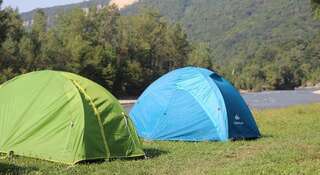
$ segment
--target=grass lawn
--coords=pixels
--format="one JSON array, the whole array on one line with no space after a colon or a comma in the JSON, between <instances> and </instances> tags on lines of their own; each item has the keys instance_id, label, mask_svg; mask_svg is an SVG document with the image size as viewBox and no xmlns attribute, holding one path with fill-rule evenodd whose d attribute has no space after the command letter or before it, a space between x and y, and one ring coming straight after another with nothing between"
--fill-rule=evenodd
<instances>
[{"instance_id":1,"label":"grass lawn","mask_svg":"<svg viewBox=\"0 0 320 175\"><path fill-rule=\"evenodd\" d=\"M273 174L320 174L320 104L315 104L311 105L298 106L282 109L254 111L255 118L263 136L262 138L254 141L241 141L220 143L218 142L201 142L197 143L179 142L144 142L145 153L151 158L143 160L117 160L109 162L71 166L33 159L20 157L14 157L13 160L0 159L0 174L69 174L164 174L183 175L188 174L192 175L211 174Z\"/></svg>"}]
</instances>

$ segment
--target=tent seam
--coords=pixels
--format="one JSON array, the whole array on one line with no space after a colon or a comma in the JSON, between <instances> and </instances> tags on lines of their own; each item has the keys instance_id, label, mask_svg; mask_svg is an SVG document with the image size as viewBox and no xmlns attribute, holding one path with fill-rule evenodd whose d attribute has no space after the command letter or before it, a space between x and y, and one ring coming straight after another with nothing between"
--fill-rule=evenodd
<instances>
[{"instance_id":1,"label":"tent seam","mask_svg":"<svg viewBox=\"0 0 320 175\"><path fill-rule=\"evenodd\" d=\"M198 70L200 69L195 69L202 78L204 78L204 80L208 83L211 90L214 91L213 87L211 86L209 80L202 74L203 73ZM229 124L228 125L229 122L227 118L226 122L227 136L227 140L229 137L229 130L228 126ZM199 101L202 107L203 107L203 103L196 98L190 93L187 91L185 92L189 93L198 103ZM224 100L224 98L219 87L216 85L219 90L219 93L223 99ZM227 107L224 101L223 105L224 109L225 107L226 113L227 111L226 109ZM214 72L213 72L213 73L217 74ZM215 81L214 83L216 84ZM228 113L227 116L228 118Z\"/></svg>"},{"instance_id":2,"label":"tent seam","mask_svg":"<svg viewBox=\"0 0 320 175\"><path fill-rule=\"evenodd\" d=\"M92 98L90 97L80 85L80 84L75 81L76 80L71 80L74 84L80 91L80 92L84 94L85 96L89 101L89 102L91 105L94 111L95 116L97 117L98 123L103 141L107 156L108 160L110 157L110 150L107 144L106 137L104 133L103 125L102 125L100 113L99 114L98 110L93 102Z\"/></svg>"},{"instance_id":3,"label":"tent seam","mask_svg":"<svg viewBox=\"0 0 320 175\"><path fill-rule=\"evenodd\" d=\"M170 105L174 99L175 98L173 98L177 91L177 88L171 95L167 105L163 113L164 114L166 114L168 110ZM164 117L160 119L155 126L155 128L153 129L151 137L153 137L154 133L155 135L154 130L159 126L161 126L161 122L162 123L164 119L163 119ZM179 75L177 79L180 79L181 75ZM176 82L175 84L174 82L175 87L177 86Z\"/></svg>"},{"instance_id":4,"label":"tent seam","mask_svg":"<svg viewBox=\"0 0 320 175\"><path fill-rule=\"evenodd\" d=\"M129 136L132 141L134 145L135 146L136 146L135 142L132 138L132 136L129 126L127 119L127 117L123 111L122 114L124 118L126 126L127 129L130 136Z\"/></svg>"}]
</instances>

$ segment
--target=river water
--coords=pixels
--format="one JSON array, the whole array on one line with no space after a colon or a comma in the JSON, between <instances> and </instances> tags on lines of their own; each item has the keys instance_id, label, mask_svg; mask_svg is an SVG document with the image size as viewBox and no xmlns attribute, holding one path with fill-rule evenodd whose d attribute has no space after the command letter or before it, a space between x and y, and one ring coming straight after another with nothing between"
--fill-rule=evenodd
<instances>
[{"instance_id":1,"label":"river water","mask_svg":"<svg viewBox=\"0 0 320 175\"><path fill-rule=\"evenodd\" d=\"M286 107L294 105L305 104L316 103L320 103L320 95L313 93L318 90L320 89L301 89L299 90L277 91L268 91L253 93L246 93L242 94L243 97L247 103L251 108L259 109L274 108L279 108Z\"/></svg>"},{"instance_id":2,"label":"river water","mask_svg":"<svg viewBox=\"0 0 320 175\"><path fill-rule=\"evenodd\" d=\"M320 89L300 89L298 90L276 91L269 91L259 92L245 93L241 94L246 102L252 110L253 109L260 109L281 108L296 105L303 104L320 103L320 94L315 94L314 92ZM130 111L133 105L134 104L126 104L124 106L127 111Z\"/></svg>"}]
</instances>

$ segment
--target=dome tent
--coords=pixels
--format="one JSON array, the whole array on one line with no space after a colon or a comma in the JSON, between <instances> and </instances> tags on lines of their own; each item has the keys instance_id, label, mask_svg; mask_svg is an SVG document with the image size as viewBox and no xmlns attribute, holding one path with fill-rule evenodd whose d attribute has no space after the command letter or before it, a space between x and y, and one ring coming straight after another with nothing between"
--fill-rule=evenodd
<instances>
[{"instance_id":1,"label":"dome tent","mask_svg":"<svg viewBox=\"0 0 320 175\"><path fill-rule=\"evenodd\" d=\"M85 78L71 73L52 71L38 71L19 76L3 84L0 88L0 152L7 153L13 151L14 154L69 164L74 164L80 161L87 160L106 159L144 156L141 144L131 121L117 100L107 90L95 83Z\"/></svg>"},{"instance_id":2,"label":"dome tent","mask_svg":"<svg viewBox=\"0 0 320 175\"><path fill-rule=\"evenodd\" d=\"M132 110L130 114L140 136L148 140L171 140L194 141L224 141L230 139L243 139L258 138L260 134L250 110L237 90L227 81L215 73L203 68L187 67L186 68L178 69L163 76L148 87L139 98Z\"/></svg>"}]
</instances>

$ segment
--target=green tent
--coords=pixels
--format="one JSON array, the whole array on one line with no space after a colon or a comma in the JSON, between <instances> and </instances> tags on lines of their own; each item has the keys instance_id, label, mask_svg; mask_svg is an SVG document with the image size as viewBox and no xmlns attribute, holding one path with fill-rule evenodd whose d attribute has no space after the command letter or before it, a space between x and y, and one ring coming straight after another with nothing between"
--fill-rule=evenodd
<instances>
[{"instance_id":1,"label":"green tent","mask_svg":"<svg viewBox=\"0 0 320 175\"><path fill-rule=\"evenodd\" d=\"M85 78L71 73L52 71L38 71L19 76L5 83L0 86L0 152L7 153L13 151L13 154L70 164L74 164L80 161L85 160L136 157L144 156L141 144L137 135L134 127L130 119L115 97L102 87L95 83Z\"/></svg>"}]
</instances>

